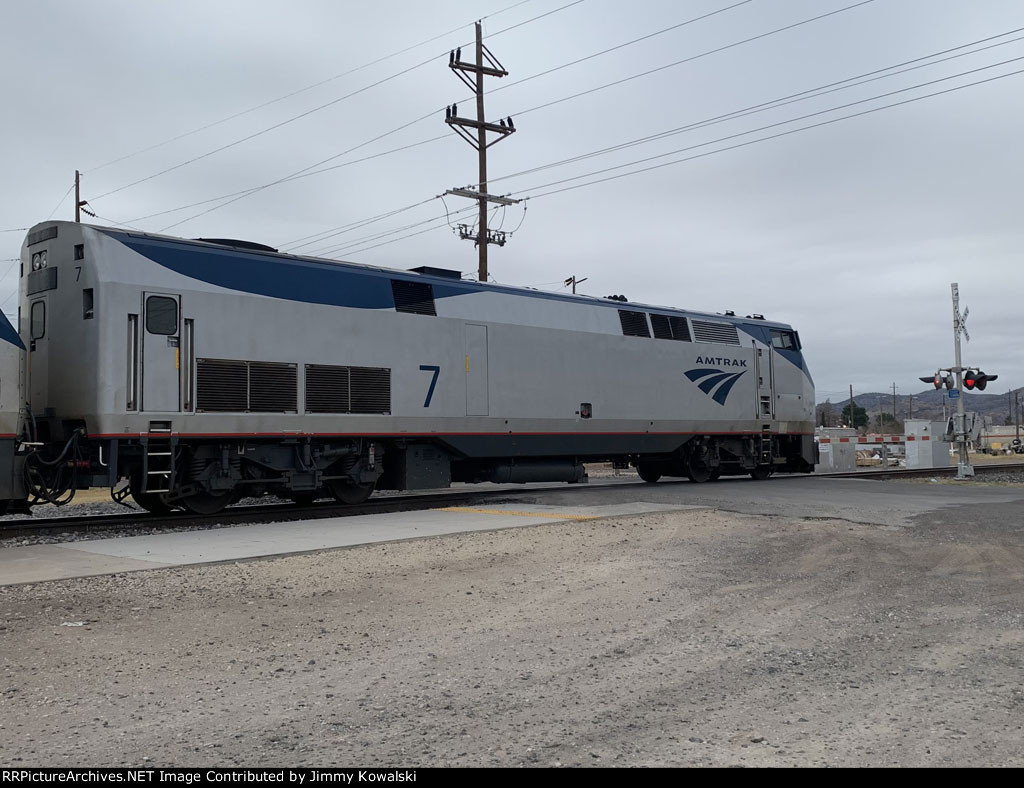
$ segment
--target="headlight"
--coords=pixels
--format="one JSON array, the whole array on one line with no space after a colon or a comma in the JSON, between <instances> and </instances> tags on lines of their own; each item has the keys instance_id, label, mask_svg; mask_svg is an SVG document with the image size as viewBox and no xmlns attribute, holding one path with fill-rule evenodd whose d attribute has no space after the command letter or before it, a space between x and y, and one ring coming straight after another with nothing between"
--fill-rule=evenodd
<instances>
[{"instance_id":1,"label":"headlight","mask_svg":"<svg viewBox=\"0 0 1024 788\"><path fill-rule=\"evenodd\" d=\"M33 271L47 267L47 253L44 249L44 251L33 253L31 260L31 267Z\"/></svg>"}]
</instances>

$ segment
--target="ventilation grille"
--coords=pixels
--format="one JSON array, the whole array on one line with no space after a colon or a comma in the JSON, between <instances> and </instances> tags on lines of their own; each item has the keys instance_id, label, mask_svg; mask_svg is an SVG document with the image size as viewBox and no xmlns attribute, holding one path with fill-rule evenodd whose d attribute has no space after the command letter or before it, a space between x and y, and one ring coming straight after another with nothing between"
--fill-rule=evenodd
<instances>
[{"instance_id":1,"label":"ventilation grille","mask_svg":"<svg viewBox=\"0 0 1024 788\"><path fill-rule=\"evenodd\" d=\"M685 318L677 316L668 316L656 314L651 314L651 322L655 338L683 341L690 341L690 335Z\"/></svg>"},{"instance_id":2,"label":"ventilation grille","mask_svg":"<svg viewBox=\"0 0 1024 788\"><path fill-rule=\"evenodd\" d=\"M244 412L281 413L297 411L297 366L292 364L211 359L199 359L196 363L196 410L200 412Z\"/></svg>"},{"instance_id":3,"label":"ventilation grille","mask_svg":"<svg viewBox=\"0 0 1024 788\"><path fill-rule=\"evenodd\" d=\"M351 372L351 384L350 392L352 413L390 413L390 369L352 367Z\"/></svg>"},{"instance_id":4,"label":"ventilation grille","mask_svg":"<svg viewBox=\"0 0 1024 788\"><path fill-rule=\"evenodd\" d=\"M372 368L317 365L306 365L305 409L309 413L389 414L391 410L391 370L387 368Z\"/></svg>"},{"instance_id":5,"label":"ventilation grille","mask_svg":"<svg viewBox=\"0 0 1024 788\"><path fill-rule=\"evenodd\" d=\"M436 316L435 306L432 285L428 283L391 280L392 288L396 311L406 313Z\"/></svg>"},{"instance_id":6,"label":"ventilation grille","mask_svg":"<svg viewBox=\"0 0 1024 788\"><path fill-rule=\"evenodd\" d=\"M622 328L623 335L627 336L650 337L650 333L647 321L646 313L626 310L618 310L620 320Z\"/></svg>"},{"instance_id":7,"label":"ventilation grille","mask_svg":"<svg viewBox=\"0 0 1024 788\"><path fill-rule=\"evenodd\" d=\"M694 340L700 342L705 342L731 344L740 345L736 326L731 324L692 320Z\"/></svg>"},{"instance_id":8,"label":"ventilation grille","mask_svg":"<svg viewBox=\"0 0 1024 788\"><path fill-rule=\"evenodd\" d=\"M286 364L259 362L249 362L249 412L276 412L280 413L297 411L297 366L293 364Z\"/></svg>"},{"instance_id":9,"label":"ventilation grille","mask_svg":"<svg viewBox=\"0 0 1024 788\"><path fill-rule=\"evenodd\" d=\"M248 370L245 362L204 359L199 358L197 362L196 393L197 411L218 412L245 412L248 407Z\"/></svg>"},{"instance_id":10,"label":"ventilation grille","mask_svg":"<svg viewBox=\"0 0 1024 788\"><path fill-rule=\"evenodd\" d=\"M348 367L313 365L305 365L305 411L312 413L350 413L349 381L350 377Z\"/></svg>"}]
</instances>

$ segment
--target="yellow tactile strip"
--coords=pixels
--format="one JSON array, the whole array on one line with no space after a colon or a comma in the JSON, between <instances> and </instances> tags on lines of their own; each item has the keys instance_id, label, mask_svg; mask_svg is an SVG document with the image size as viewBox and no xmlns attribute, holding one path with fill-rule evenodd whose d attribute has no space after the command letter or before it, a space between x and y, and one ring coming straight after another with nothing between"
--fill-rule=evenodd
<instances>
[{"instance_id":1,"label":"yellow tactile strip","mask_svg":"<svg viewBox=\"0 0 1024 788\"><path fill-rule=\"evenodd\" d=\"M583 521L587 520L598 519L597 517L585 515L565 514L559 514L547 512L538 512L518 511L464 507L444 507L436 511L479 514L502 515L524 517L532 517L556 520L568 520Z\"/></svg>"}]
</instances>

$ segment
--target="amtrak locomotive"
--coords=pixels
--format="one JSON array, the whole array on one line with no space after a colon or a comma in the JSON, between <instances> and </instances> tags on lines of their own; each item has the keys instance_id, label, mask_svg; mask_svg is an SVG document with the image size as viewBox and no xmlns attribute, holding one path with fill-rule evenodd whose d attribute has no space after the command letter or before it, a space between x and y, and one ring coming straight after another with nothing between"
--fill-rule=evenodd
<instances>
[{"instance_id":1,"label":"amtrak locomotive","mask_svg":"<svg viewBox=\"0 0 1024 788\"><path fill-rule=\"evenodd\" d=\"M230 240L189 240L68 222L46 222L31 229L22 250L20 337L0 331L7 355L24 353L21 400L4 367L0 386L9 459L0 458L0 484L11 466L10 496L59 501L83 486L106 486L151 511L213 512L244 496L271 494L303 503L324 495L355 504L377 489L426 489L458 482L584 481L584 462L632 463L647 482L674 475L702 482L729 473L765 478L774 471L811 472L815 459L813 384L793 328L761 318L710 314L460 280L458 272L423 267L400 271L282 254L262 245Z\"/></svg>"}]
</instances>

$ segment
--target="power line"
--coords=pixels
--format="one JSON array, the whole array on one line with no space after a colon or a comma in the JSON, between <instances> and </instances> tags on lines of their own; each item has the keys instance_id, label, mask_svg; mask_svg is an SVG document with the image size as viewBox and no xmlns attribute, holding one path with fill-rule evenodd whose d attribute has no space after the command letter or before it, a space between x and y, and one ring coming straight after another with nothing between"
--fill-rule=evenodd
<instances>
[{"instance_id":1,"label":"power line","mask_svg":"<svg viewBox=\"0 0 1024 788\"><path fill-rule=\"evenodd\" d=\"M670 166L695 160L761 143L863 116L989 83L1024 73L1024 69L1015 71L934 92L832 119L714 150L625 173L621 173L597 180L531 195L523 199L536 199L640 174ZM422 234L438 227L433 227L423 231L393 239L349 252L355 254ZM872 100L876 100L892 94L884 94ZM931 83L924 83L914 87L919 88ZM553 183L532 188L545 188ZM965 72L954 76L963 76L969 72ZM837 107L826 111L834 111L842 107Z\"/></svg>"},{"instance_id":2,"label":"power line","mask_svg":"<svg viewBox=\"0 0 1024 788\"><path fill-rule=\"evenodd\" d=\"M1019 32L1024 28L1019 28L874 70L799 92L668 130L551 163L494 178L491 183L565 165L665 138L674 135L784 106L864 84L984 51L1018 41L1023 38L1012 39L939 60L933 59L942 55L955 52ZM299 239L283 246L287 246L312 238L314 243L344 233L361 226L362 222L353 222L349 224ZM367 222L374 221L417 207L424 203L417 203L405 208L370 218ZM919 65L908 68L902 68L915 63ZM924 60L933 60L928 63L920 64ZM297 249L310 244L301 244Z\"/></svg>"},{"instance_id":3,"label":"power line","mask_svg":"<svg viewBox=\"0 0 1024 788\"><path fill-rule=\"evenodd\" d=\"M592 151L565 159L491 179L492 183L570 164L655 141L686 132L776 109L796 103L825 96L837 92L964 57L1023 40L1024 36L1019 37L981 48L925 63L918 62L943 54L1024 30L1020 28L1009 32L915 59L779 98L650 135ZM920 63L903 69L909 63Z\"/></svg>"},{"instance_id":4,"label":"power line","mask_svg":"<svg viewBox=\"0 0 1024 788\"><path fill-rule=\"evenodd\" d=\"M328 78L212 122L117 158L92 168L84 173L91 173L142 154L159 148L272 105L330 83L336 80L381 63L458 32L469 23L464 24L440 34ZM533 0L521 0L482 18L489 18L497 16L532 1Z\"/></svg>"},{"instance_id":5,"label":"power line","mask_svg":"<svg viewBox=\"0 0 1024 788\"><path fill-rule=\"evenodd\" d=\"M332 255L362 244L366 242L393 235L417 227L474 210L476 206L468 206L463 208L452 211L444 217L436 216L392 230L383 231L359 238L352 239L341 245L331 246L309 252L313 256Z\"/></svg>"},{"instance_id":6,"label":"power line","mask_svg":"<svg viewBox=\"0 0 1024 788\"><path fill-rule=\"evenodd\" d=\"M816 16L751 37L734 42L652 69L617 80L574 94L527 109L512 113L516 116L520 116L585 96L675 67L690 62L790 30L875 2L875 0L863 0L857 3L823 14Z\"/></svg>"},{"instance_id":7,"label":"power line","mask_svg":"<svg viewBox=\"0 0 1024 788\"><path fill-rule=\"evenodd\" d=\"M355 221L334 230L307 236L286 244L280 244L278 248L286 248L291 253L306 246L321 243L329 238L394 216L431 202L437 198L431 198L363 220ZM299 244L298 241L306 241Z\"/></svg>"},{"instance_id":8,"label":"power line","mask_svg":"<svg viewBox=\"0 0 1024 788\"><path fill-rule=\"evenodd\" d=\"M437 229L439 229L444 225L436 225L414 233L395 239L352 250L345 253L348 255L353 255L357 254L402 240L418 236Z\"/></svg>"},{"instance_id":9,"label":"power line","mask_svg":"<svg viewBox=\"0 0 1024 788\"><path fill-rule=\"evenodd\" d=\"M314 168L378 141L436 113L436 110L428 115L366 141L335 155L269 183L258 186L230 196L234 198L212 207L162 228L162 232L207 214L271 187L277 185L324 172L349 166L366 161L424 145L445 138L445 135L414 143L384 152L319 170L310 172Z\"/></svg>"},{"instance_id":10,"label":"power line","mask_svg":"<svg viewBox=\"0 0 1024 788\"><path fill-rule=\"evenodd\" d=\"M50 213L47 218L47 222L54 215L68 197L75 186L75 182L73 180L68 189L64 194L58 203Z\"/></svg>"},{"instance_id":11,"label":"power line","mask_svg":"<svg viewBox=\"0 0 1024 788\"><path fill-rule=\"evenodd\" d=\"M289 175L258 187L224 196L232 199L162 228L162 232L226 206L264 189L301 177L307 177L329 171L346 164L320 170L314 168L352 152L432 117L443 108L439 108L363 143ZM875 1L863 0L856 4L792 24L679 61L580 93L571 95L543 105L511 114L519 115L531 112L607 88L731 48L792 29ZM526 78L522 82L552 73L570 66L708 17L730 10L753 0L743 2L724 7L703 16L688 20L633 40ZM394 150L402 150L444 138L438 137ZM220 197L194 204L190 207L217 201ZM554 13L577 4L571 3L549 13ZM171 213L185 208L178 208L161 213ZM521 24L534 21L542 17L535 17ZM491 36L497 35L513 28L507 28Z\"/></svg>"},{"instance_id":12,"label":"power line","mask_svg":"<svg viewBox=\"0 0 1024 788\"><path fill-rule=\"evenodd\" d=\"M298 180L318 174L343 168L414 148L443 139L448 139L448 134L439 136L349 161L313 172L301 170L271 182L188 204L146 215L130 220L137 222L224 200L230 201L196 214L185 221L204 215L236 201L229 198L242 198L274 186ZM337 158L357 149L353 148L330 158ZM376 138L356 147L361 147L380 138Z\"/></svg>"},{"instance_id":13,"label":"power line","mask_svg":"<svg viewBox=\"0 0 1024 788\"><path fill-rule=\"evenodd\" d=\"M846 120L972 87L1023 73L1023 69L1020 70L913 98L795 129L697 155L667 162L627 173L620 174L578 185L530 195L534 199L638 174L732 150L767 141ZM541 189L627 167L715 143L835 111L962 76L989 68L1024 59L1020 57L999 63L908 88L825 110L716 140L625 164L558 181L531 187L531 189Z\"/></svg>"},{"instance_id":14,"label":"power line","mask_svg":"<svg viewBox=\"0 0 1024 788\"><path fill-rule=\"evenodd\" d=\"M308 177L376 158L445 139L448 135L442 135L353 161L316 170L314 169L430 118L444 107L432 110L424 115L353 147L271 182L249 189L150 215L143 219L174 212L225 199L226 201L194 215L178 221L161 229L161 233L165 231L229 205L265 189L301 178ZM510 30L540 19L585 1L576 0L565 5L484 37L492 38Z\"/></svg>"},{"instance_id":15,"label":"power line","mask_svg":"<svg viewBox=\"0 0 1024 788\"><path fill-rule=\"evenodd\" d=\"M565 5L502 29L493 33L484 35L484 39L492 38L525 25L544 18L584 2L584 0L574 0ZM488 17L482 17L479 21L482 21ZM497 15L493 13L492 17Z\"/></svg>"},{"instance_id":16,"label":"power line","mask_svg":"<svg viewBox=\"0 0 1024 788\"><path fill-rule=\"evenodd\" d=\"M91 199L95 201L148 181L214 155L251 140L299 120L391 81L431 63L446 52L440 55L431 57L405 69L325 103L279 122L263 129L172 166L101 194ZM575 0L560 8L526 21L533 21L581 3L586 0Z\"/></svg>"},{"instance_id":17,"label":"power line","mask_svg":"<svg viewBox=\"0 0 1024 788\"><path fill-rule=\"evenodd\" d=\"M625 42L578 59L500 86L494 89L492 94L562 70L598 57L650 39L666 33L732 10L750 3L755 0L743 0L730 5L664 28L635 39Z\"/></svg>"}]
</instances>

